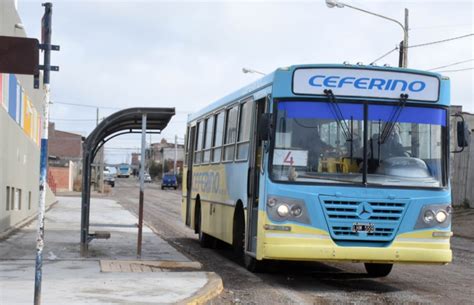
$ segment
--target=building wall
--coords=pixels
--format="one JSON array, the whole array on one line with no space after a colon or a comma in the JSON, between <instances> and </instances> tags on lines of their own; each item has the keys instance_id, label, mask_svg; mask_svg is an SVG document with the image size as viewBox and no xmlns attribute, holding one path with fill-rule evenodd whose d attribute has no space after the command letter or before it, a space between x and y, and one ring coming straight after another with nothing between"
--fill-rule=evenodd
<instances>
[{"instance_id":1,"label":"building wall","mask_svg":"<svg viewBox=\"0 0 474 305\"><path fill-rule=\"evenodd\" d=\"M163 154L162 158L165 160L170 160L170 159L174 160L175 156L175 149L174 147L170 147L168 148L163 148ZM177 160L179 161L183 161L184 159L184 147L178 147L177 150Z\"/></svg>"},{"instance_id":2,"label":"building wall","mask_svg":"<svg viewBox=\"0 0 474 305\"><path fill-rule=\"evenodd\" d=\"M55 183L57 192L61 192L68 191L72 190L72 183L70 167L50 167L49 170L50 171Z\"/></svg>"},{"instance_id":3,"label":"building wall","mask_svg":"<svg viewBox=\"0 0 474 305\"><path fill-rule=\"evenodd\" d=\"M39 176L40 144L42 116L42 100L43 94L42 90L33 89L33 76L11 75L3 73L0 77L0 161L0 233L4 232L36 213L39 199ZM0 0L0 35L26 37L25 31L15 28L15 24L21 23L13 0ZM49 191L47 198L50 204L54 199Z\"/></svg>"},{"instance_id":4,"label":"building wall","mask_svg":"<svg viewBox=\"0 0 474 305\"><path fill-rule=\"evenodd\" d=\"M76 160L80 160L82 157L82 136L77 134L67 132L58 130L55 129L55 124L50 122L49 129L48 152L49 156L54 156L63 159Z\"/></svg>"}]
</instances>

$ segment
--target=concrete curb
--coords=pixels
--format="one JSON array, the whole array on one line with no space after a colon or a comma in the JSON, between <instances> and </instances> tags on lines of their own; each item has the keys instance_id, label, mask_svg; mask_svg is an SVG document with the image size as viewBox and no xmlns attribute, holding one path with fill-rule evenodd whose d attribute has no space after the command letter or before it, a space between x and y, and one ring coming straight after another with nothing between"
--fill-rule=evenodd
<instances>
[{"instance_id":1,"label":"concrete curb","mask_svg":"<svg viewBox=\"0 0 474 305\"><path fill-rule=\"evenodd\" d=\"M183 305L197 305L204 304L209 301L218 296L224 289L222 280L220 276L213 272L207 272L206 274L208 278L208 282L192 296L181 301L176 304Z\"/></svg>"}]
</instances>

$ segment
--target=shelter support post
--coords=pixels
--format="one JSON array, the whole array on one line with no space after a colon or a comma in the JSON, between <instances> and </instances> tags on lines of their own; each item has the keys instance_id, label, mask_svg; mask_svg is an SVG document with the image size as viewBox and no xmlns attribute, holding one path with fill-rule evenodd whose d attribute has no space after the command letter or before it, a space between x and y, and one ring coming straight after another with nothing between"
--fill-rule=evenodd
<instances>
[{"instance_id":1,"label":"shelter support post","mask_svg":"<svg viewBox=\"0 0 474 305\"><path fill-rule=\"evenodd\" d=\"M88 254L88 248L89 226L90 204L90 187L91 157L90 153L87 148L87 143L84 143L83 156L83 162L82 185L82 189L81 212L81 245L80 249L81 253L81 257L86 257Z\"/></svg>"},{"instance_id":2,"label":"shelter support post","mask_svg":"<svg viewBox=\"0 0 474 305\"><path fill-rule=\"evenodd\" d=\"M143 113L142 118L142 128L141 149L140 172L140 182L139 205L139 213L138 228L137 251L137 257L140 258L142 253L142 233L143 221L144 189L144 185L145 163L145 155L146 137L147 119L147 115Z\"/></svg>"}]
</instances>

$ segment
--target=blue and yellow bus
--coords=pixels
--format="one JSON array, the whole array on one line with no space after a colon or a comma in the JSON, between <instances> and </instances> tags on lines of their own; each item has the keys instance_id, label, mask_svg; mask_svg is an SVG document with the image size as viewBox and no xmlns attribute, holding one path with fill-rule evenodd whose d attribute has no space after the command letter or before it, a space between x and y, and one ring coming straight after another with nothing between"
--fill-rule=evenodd
<instances>
[{"instance_id":1,"label":"blue and yellow bus","mask_svg":"<svg viewBox=\"0 0 474 305\"><path fill-rule=\"evenodd\" d=\"M188 118L182 206L183 222L197 232L202 246L212 246L216 239L232 244L237 253L241 254L248 270L257 271L266 260L363 262L368 273L373 276L387 276L395 263L418 263L447 264L453 257L450 249L451 225L451 198L449 178L450 133L449 125L450 86L448 78L432 72L398 68L350 65L299 65L279 69L255 82L213 103ZM464 124L458 123L458 146L466 146Z\"/></svg>"}]
</instances>

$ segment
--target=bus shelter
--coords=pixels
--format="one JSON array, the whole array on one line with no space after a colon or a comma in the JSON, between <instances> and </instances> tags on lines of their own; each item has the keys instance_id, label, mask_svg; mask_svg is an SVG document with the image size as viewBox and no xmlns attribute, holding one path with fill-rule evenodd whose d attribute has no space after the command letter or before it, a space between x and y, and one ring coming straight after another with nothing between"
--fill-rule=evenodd
<instances>
[{"instance_id":1,"label":"bus shelter","mask_svg":"<svg viewBox=\"0 0 474 305\"><path fill-rule=\"evenodd\" d=\"M141 133L144 140L144 133L160 133L166 127L170 120L175 114L175 108L128 108L117 112L104 119L90 134L85 140L83 144L83 161L82 184L81 219L80 243L81 245L81 256L87 256L89 242L96 238L100 238L100 234L89 234L89 228L90 205L91 187L91 169L92 163L97 153L103 145L112 139L118 136L131 133ZM143 202L143 190L141 187L140 192L140 207L142 210ZM141 229L139 225L139 241L141 238ZM144 151L144 141L142 141L142 155ZM138 245L141 246L141 241Z\"/></svg>"}]
</instances>

